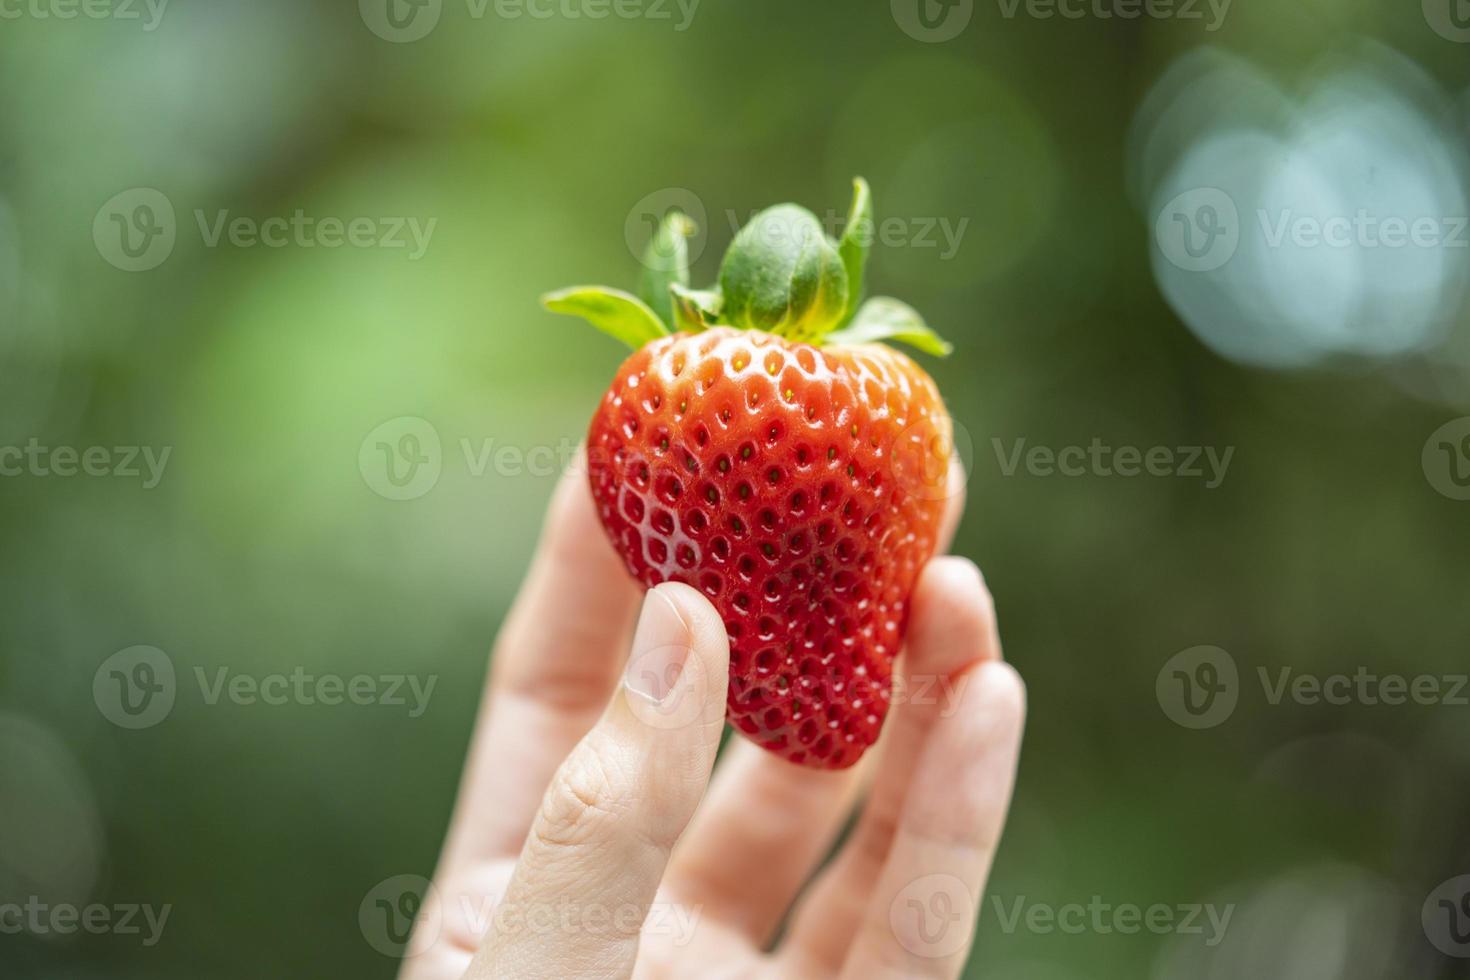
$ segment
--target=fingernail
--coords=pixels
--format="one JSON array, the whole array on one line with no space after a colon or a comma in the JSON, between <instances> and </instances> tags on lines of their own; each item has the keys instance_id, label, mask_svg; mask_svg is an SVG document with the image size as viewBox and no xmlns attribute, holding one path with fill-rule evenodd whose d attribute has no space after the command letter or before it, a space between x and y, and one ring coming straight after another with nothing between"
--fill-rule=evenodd
<instances>
[{"instance_id":1,"label":"fingernail","mask_svg":"<svg viewBox=\"0 0 1470 980\"><path fill-rule=\"evenodd\" d=\"M689 656L691 639L689 629L672 601L657 588L646 594L635 634L631 653L625 673L624 684L628 691L654 703L660 703L667 697L677 681Z\"/></svg>"}]
</instances>

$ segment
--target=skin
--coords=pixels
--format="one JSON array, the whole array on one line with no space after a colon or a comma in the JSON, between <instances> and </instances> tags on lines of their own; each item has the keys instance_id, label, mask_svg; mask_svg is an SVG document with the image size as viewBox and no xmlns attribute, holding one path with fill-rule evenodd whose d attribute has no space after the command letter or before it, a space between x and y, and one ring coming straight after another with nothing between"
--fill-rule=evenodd
<instances>
[{"instance_id":1,"label":"skin","mask_svg":"<svg viewBox=\"0 0 1470 980\"><path fill-rule=\"evenodd\" d=\"M719 616L698 591L670 582L641 596L601 531L581 467L573 467L556 491L534 562L500 637L432 897L426 901L401 973L402 980L508 977L587 978L958 978L964 966L983 889L1009 807L1025 713L1025 687L1001 654L991 598L975 565L948 556L930 561L916 587L900 675L912 679L873 750L854 768L835 772L798 768L736 737L715 766L724 717L728 644ZM851 812L861 805L852 833L830 862L817 869ZM949 542L963 507L962 492L951 499L943 542ZM948 682L952 697L935 694L936 677ZM770 940L784 920L787 928L773 949Z\"/></svg>"}]
</instances>

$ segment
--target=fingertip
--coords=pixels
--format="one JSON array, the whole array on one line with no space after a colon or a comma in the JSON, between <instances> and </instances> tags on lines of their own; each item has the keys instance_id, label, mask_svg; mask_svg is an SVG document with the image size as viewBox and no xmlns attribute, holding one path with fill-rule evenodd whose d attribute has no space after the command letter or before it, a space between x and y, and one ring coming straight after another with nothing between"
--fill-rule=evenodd
<instances>
[{"instance_id":1,"label":"fingertip","mask_svg":"<svg viewBox=\"0 0 1470 980\"><path fill-rule=\"evenodd\" d=\"M725 625L718 612L707 597L692 587L679 582L664 582L651 590L670 603L688 629L693 653L725 673L728 669L728 635Z\"/></svg>"},{"instance_id":2,"label":"fingertip","mask_svg":"<svg viewBox=\"0 0 1470 980\"><path fill-rule=\"evenodd\" d=\"M979 569L968 557L944 556L930 561L921 574L914 592L909 633L909 647L912 665L928 671L954 672L975 663L1001 659L993 598Z\"/></svg>"},{"instance_id":3,"label":"fingertip","mask_svg":"<svg viewBox=\"0 0 1470 980\"><path fill-rule=\"evenodd\" d=\"M633 696L625 702L641 725L637 730L644 734L678 734L675 742L687 751L698 745L707 750L708 759L696 760L696 769L713 763L724 723L728 677L728 640L722 620L707 599L692 588L678 583L663 583L646 592L623 683ZM697 731L699 735L693 739L686 737Z\"/></svg>"},{"instance_id":4,"label":"fingertip","mask_svg":"<svg viewBox=\"0 0 1470 980\"><path fill-rule=\"evenodd\" d=\"M1013 721L1017 727L1024 726L1028 705L1028 692L1024 680L1012 665L1003 661L992 661L978 666L975 671L979 705L983 712L1004 721Z\"/></svg>"},{"instance_id":5,"label":"fingertip","mask_svg":"<svg viewBox=\"0 0 1470 980\"><path fill-rule=\"evenodd\" d=\"M954 587L963 589L969 588L985 592L986 588L982 572L977 565L968 557L956 555L948 555L935 558L927 566L920 578L937 578Z\"/></svg>"},{"instance_id":6,"label":"fingertip","mask_svg":"<svg viewBox=\"0 0 1470 980\"><path fill-rule=\"evenodd\" d=\"M990 662L975 666L957 679L958 697L945 708L923 755L913 803L921 820L951 825L961 832L974 832L976 841L989 847L998 839L1014 783L1025 726L1026 689L1019 675L1008 663Z\"/></svg>"}]
</instances>

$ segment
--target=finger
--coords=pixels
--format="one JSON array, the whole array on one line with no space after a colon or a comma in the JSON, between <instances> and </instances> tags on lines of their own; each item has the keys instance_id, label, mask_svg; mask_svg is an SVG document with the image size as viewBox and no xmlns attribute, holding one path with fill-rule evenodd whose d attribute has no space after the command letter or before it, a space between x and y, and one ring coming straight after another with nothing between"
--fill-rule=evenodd
<instances>
[{"instance_id":1,"label":"finger","mask_svg":"<svg viewBox=\"0 0 1470 980\"><path fill-rule=\"evenodd\" d=\"M967 486L968 476L957 454L950 459L947 487L948 493L937 539L938 544L936 554L945 554L949 551L961 522L967 499Z\"/></svg>"},{"instance_id":2,"label":"finger","mask_svg":"<svg viewBox=\"0 0 1470 980\"><path fill-rule=\"evenodd\" d=\"M858 794L868 762L839 771L823 771L799 767L742 739L736 739L726 751L707 797L677 849L668 871L668 891L686 905L702 908L706 916L731 928L758 946L764 944L779 923L805 880L827 851L842 826Z\"/></svg>"},{"instance_id":3,"label":"finger","mask_svg":"<svg viewBox=\"0 0 1470 980\"><path fill-rule=\"evenodd\" d=\"M581 458L563 477L554 494L532 566L497 641L491 661L491 678L483 701L441 867L450 871L472 862L512 857L518 852L552 773L594 721L615 685L640 593L600 528Z\"/></svg>"},{"instance_id":4,"label":"finger","mask_svg":"<svg viewBox=\"0 0 1470 980\"><path fill-rule=\"evenodd\" d=\"M718 768L710 791L674 856L668 876L669 890L687 903L701 907L710 918L730 926L758 945L763 944L777 927L803 883L828 850L871 771L871 755L859 765L840 772L826 772L795 766L742 740L735 741ZM953 539L965 506L965 474L957 458L952 458L944 513L938 538L938 552L946 552Z\"/></svg>"},{"instance_id":5,"label":"finger","mask_svg":"<svg viewBox=\"0 0 1470 980\"><path fill-rule=\"evenodd\" d=\"M468 864L440 875L425 893L397 980L458 980L463 977L488 928L494 908L500 901L513 869L511 860Z\"/></svg>"},{"instance_id":6,"label":"finger","mask_svg":"<svg viewBox=\"0 0 1470 980\"><path fill-rule=\"evenodd\" d=\"M965 558L940 558L928 563L915 590L902 674L903 692L881 739L872 792L853 832L831 865L815 880L797 908L783 955L791 956L810 975L835 973L844 961L888 853L918 760L931 730L942 717L952 714L967 682L964 670L975 664L998 660L1001 655L992 602L977 568Z\"/></svg>"},{"instance_id":7,"label":"finger","mask_svg":"<svg viewBox=\"0 0 1470 980\"><path fill-rule=\"evenodd\" d=\"M600 978L631 974L641 927L664 872L671 851L705 791L723 727L728 665L728 642L724 625L709 602L688 586L665 583L647 594L622 683L598 723L577 745L552 778L487 937L467 976L581 976L590 963Z\"/></svg>"},{"instance_id":8,"label":"finger","mask_svg":"<svg viewBox=\"0 0 1470 980\"><path fill-rule=\"evenodd\" d=\"M971 945L982 890L1001 836L1012 793L1025 715L1025 690L1018 675L1008 664L992 662L975 667L957 713L937 721L922 754L886 861L842 973L842 978L955 978L961 974Z\"/></svg>"}]
</instances>

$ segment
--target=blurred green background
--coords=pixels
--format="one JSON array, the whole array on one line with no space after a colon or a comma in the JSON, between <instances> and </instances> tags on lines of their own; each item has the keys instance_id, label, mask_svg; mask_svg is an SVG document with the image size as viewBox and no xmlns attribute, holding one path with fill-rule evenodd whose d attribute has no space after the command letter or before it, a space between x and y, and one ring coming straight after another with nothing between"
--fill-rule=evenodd
<instances>
[{"instance_id":1,"label":"blurred green background","mask_svg":"<svg viewBox=\"0 0 1470 980\"><path fill-rule=\"evenodd\" d=\"M853 174L872 182L879 219L898 218L911 233L875 247L869 284L916 306L958 349L931 369L969 440L970 506L955 550L979 561L997 598L1006 650L1029 683L1032 715L1012 822L983 912L969 975L1007 978L1429 978L1467 975L1420 922L1427 895L1470 867L1470 706L1271 703L1256 673L1448 675L1468 669L1470 507L1432 466L1431 433L1470 411L1463 252L1442 251L1411 320L1374 254L1337 286L1270 255L1195 294L1161 257L1153 222L1180 160L1222 126L1281 124L1328 78L1363 115L1313 117L1395 164L1339 152L1394 187L1429 187L1446 220L1463 213L1470 46L1403 0L1237 0L1219 25L1178 17L1039 16L1001 2L915 9L912 4L709 0L632 17L511 16L449 0L431 31L411 41L368 1L184 2L63 19L64 0L25 0L0 16L0 447L107 447L111 476L24 465L0 481L0 901L173 907L156 945L131 935L0 934L0 974L9 977L391 977L398 967L359 928L359 903L384 878L431 873L451 806L492 640L525 567L554 476L473 458L575 443L622 355L616 343L536 306L541 291L575 282L634 283L645 213L694 200L704 211L694 278L707 283L738 223L779 199L842 214ZM209 703L194 678L402 673L437 680L424 712L387 704ZM1234 449L1226 478L1065 476L1003 465L1019 441L1056 450L1097 440L1114 446ZM1112 904L1233 907L1227 938L1004 926L1015 904ZM209 238L221 215L258 222L300 212L314 221L434 222L425 249L324 244L322 228L277 247ZM1165 710L1170 658L1202 644L1224 648L1239 668L1238 708L1222 723L1195 731ZM140 645L162 651L178 675L173 709L155 723L128 729L105 707L109 658ZM440 441L437 483L403 493L373 474L371 432L423 418ZM1365 282L1353 343L1310 341L1303 356L1275 357L1268 345ZM169 452L157 483L126 473L118 446ZM121 251L120 230L152 244L141 256ZM1410 105L1423 126L1395 140ZM937 229L964 229L952 250Z\"/></svg>"}]
</instances>

